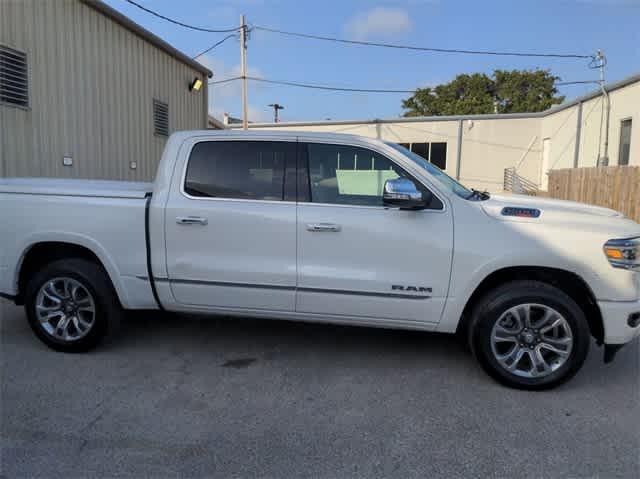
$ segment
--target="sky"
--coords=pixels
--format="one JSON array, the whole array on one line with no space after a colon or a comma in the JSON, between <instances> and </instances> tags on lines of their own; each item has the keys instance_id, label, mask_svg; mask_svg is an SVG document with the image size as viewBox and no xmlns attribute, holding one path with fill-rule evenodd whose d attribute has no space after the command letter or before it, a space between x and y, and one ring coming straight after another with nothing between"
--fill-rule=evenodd
<instances>
[{"instance_id":1,"label":"sky","mask_svg":"<svg viewBox=\"0 0 640 479\"><path fill-rule=\"evenodd\" d=\"M140 4L185 23L213 29L238 27L240 14L245 14L248 24L326 36L439 48L582 54L592 54L601 48L607 57L606 82L613 82L640 72L640 0L380 0L136 0ZM420 52L340 44L309 39L287 37L262 31L252 31L248 40L247 61L249 75L271 79L346 87L409 90L451 81L457 74L480 72L490 74L495 69L548 69L564 81L598 80L598 71L589 69L586 59L521 58ZM402 116L401 102L408 94L330 92L259 83L249 81L249 121L273 121L273 110L267 105L278 102L286 107L280 113L281 121L332 120L391 118ZM122 0L105 0L113 7L189 56L194 56L228 34L192 31L159 19ZM239 39L232 38L197 60L214 71L214 81L239 76L240 52ZM242 111L240 81L210 86L210 113L220 119L225 111L238 118ZM559 91L569 99L593 91L593 85L564 86Z\"/></svg>"}]
</instances>

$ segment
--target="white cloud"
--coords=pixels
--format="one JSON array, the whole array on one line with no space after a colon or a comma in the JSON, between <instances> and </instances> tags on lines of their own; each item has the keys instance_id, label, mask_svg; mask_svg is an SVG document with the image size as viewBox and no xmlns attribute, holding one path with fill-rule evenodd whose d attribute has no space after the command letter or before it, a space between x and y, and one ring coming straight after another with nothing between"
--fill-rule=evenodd
<instances>
[{"instance_id":1,"label":"white cloud","mask_svg":"<svg viewBox=\"0 0 640 479\"><path fill-rule=\"evenodd\" d=\"M402 8L394 7L376 7L368 11L357 14L346 24L345 29L349 36L358 40L363 40L377 36L390 37L395 35L407 33L412 30L412 24L408 12Z\"/></svg>"}]
</instances>

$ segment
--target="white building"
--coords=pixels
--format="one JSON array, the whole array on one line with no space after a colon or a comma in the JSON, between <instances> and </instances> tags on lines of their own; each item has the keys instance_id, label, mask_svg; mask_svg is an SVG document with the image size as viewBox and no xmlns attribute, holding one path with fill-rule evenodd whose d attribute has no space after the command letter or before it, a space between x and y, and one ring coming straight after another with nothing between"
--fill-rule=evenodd
<instances>
[{"instance_id":1,"label":"white building","mask_svg":"<svg viewBox=\"0 0 640 479\"><path fill-rule=\"evenodd\" d=\"M590 94L539 113L399 118L382 120L261 123L248 125L252 129L280 129L325 132L340 132L379 138L406 145L469 186L494 192L503 190L505 169L516 168L517 173L543 190L547 188L547 172L552 169L596 166L605 149L605 126L603 110L607 103L599 90ZM608 148L609 165L640 165L640 142L637 131L640 126L640 74L605 87L610 99L610 121ZM241 127L231 123L230 128Z\"/></svg>"}]
</instances>

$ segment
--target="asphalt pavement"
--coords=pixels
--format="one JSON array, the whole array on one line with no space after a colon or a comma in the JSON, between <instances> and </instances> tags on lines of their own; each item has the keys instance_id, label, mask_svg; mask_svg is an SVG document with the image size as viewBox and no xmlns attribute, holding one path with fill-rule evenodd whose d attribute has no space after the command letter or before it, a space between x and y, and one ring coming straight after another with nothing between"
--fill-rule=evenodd
<instances>
[{"instance_id":1,"label":"asphalt pavement","mask_svg":"<svg viewBox=\"0 0 640 479\"><path fill-rule=\"evenodd\" d=\"M248 319L200 318L145 313L128 316L117 339L89 354L63 354L50 351L32 335L22 310L0 299L1 447L0 477L156 477L306 477L310 478L437 477L640 477L640 349L637 342L621 350L613 365L602 364L602 350L594 346L584 367L574 379L555 390L536 393L507 389L488 378L450 335Z\"/></svg>"}]
</instances>

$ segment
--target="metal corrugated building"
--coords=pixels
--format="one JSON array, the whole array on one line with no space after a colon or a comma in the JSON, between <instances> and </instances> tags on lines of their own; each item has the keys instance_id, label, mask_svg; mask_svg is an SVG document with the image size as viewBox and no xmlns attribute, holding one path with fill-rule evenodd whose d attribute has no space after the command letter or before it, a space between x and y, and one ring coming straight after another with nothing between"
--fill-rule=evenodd
<instances>
[{"instance_id":1,"label":"metal corrugated building","mask_svg":"<svg viewBox=\"0 0 640 479\"><path fill-rule=\"evenodd\" d=\"M94 0L40 0L0 1L0 176L29 176L140 180L152 180L167 138L163 133L177 130L206 128L208 120L207 78L211 76L210 71L102 2ZM204 83L199 91L190 91L189 85L196 77Z\"/></svg>"}]
</instances>

